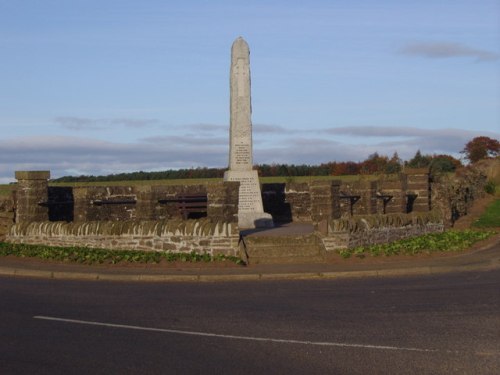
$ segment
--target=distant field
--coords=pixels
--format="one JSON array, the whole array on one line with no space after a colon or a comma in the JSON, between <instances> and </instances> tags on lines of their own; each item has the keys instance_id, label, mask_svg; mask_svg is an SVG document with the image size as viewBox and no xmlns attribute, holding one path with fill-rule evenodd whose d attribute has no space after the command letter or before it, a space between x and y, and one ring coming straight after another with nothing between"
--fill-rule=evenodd
<instances>
[{"instance_id":1,"label":"distant field","mask_svg":"<svg viewBox=\"0 0 500 375\"><path fill-rule=\"evenodd\" d=\"M220 182L223 179L215 178L206 178L204 179L178 179L156 180L124 181L85 182L70 183L54 182L49 183L50 186L69 186L73 187L92 186L132 186L155 185L185 185L208 184ZM325 181L330 180L341 180L347 182L356 181L361 179L370 180L377 178L377 176L369 176L351 175L349 176L308 176L286 177L261 177L260 179L261 183L273 183L296 182L309 182L317 180L321 180ZM0 196L8 196L15 187L15 184L0 184Z\"/></svg>"},{"instance_id":2,"label":"distant field","mask_svg":"<svg viewBox=\"0 0 500 375\"><path fill-rule=\"evenodd\" d=\"M71 186L75 187L80 186L131 186L154 185L185 185L208 184L216 183L223 180L220 178L205 178L201 179L177 179L155 180L139 180L92 182L62 183L50 183L50 186ZM361 178L370 180L376 178L375 176L365 176L353 175L351 176L308 176L286 177L260 177L261 183L272 183L297 182L308 182L316 180L332 180L353 181L358 180Z\"/></svg>"},{"instance_id":3,"label":"distant field","mask_svg":"<svg viewBox=\"0 0 500 375\"><path fill-rule=\"evenodd\" d=\"M12 193L11 192L15 185L4 184L0 184L0 197L3 196L7 196Z\"/></svg>"}]
</instances>

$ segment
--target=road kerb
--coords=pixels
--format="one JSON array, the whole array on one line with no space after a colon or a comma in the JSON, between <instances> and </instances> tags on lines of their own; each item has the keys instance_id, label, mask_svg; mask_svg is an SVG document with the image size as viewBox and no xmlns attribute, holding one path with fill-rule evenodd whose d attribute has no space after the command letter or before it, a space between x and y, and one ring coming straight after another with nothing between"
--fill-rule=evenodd
<instances>
[{"instance_id":1,"label":"road kerb","mask_svg":"<svg viewBox=\"0 0 500 375\"><path fill-rule=\"evenodd\" d=\"M419 275L426 275L431 273L430 267L413 267L411 268L404 268L386 269L378 270L377 272L377 276L396 276Z\"/></svg>"},{"instance_id":2,"label":"road kerb","mask_svg":"<svg viewBox=\"0 0 500 375\"><path fill-rule=\"evenodd\" d=\"M14 272L14 276L25 277L48 278L53 278L53 271L34 270L30 269L15 269Z\"/></svg>"},{"instance_id":3,"label":"road kerb","mask_svg":"<svg viewBox=\"0 0 500 375\"><path fill-rule=\"evenodd\" d=\"M500 268L500 262L496 261L466 265L448 266L430 266L372 270L345 271L279 273L250 273L228 274L132 274L94 273L26 269L20 268L0 267L0 276L45 278L46 279L102 281L143 282L211 282L234 281L306 280L353 278L427 275L454 272L484 271Z\"/></svg>"},{"instance_id":4,"label":"road kerb","mask_svg":"<svg viewBox=\"0 0 500 375\"><path fill-rule=\"evenodd\" d=\"M284 279L288 280L311 279L317 279L322 278L322 274L317 272L310 272L308 273L283 273L261 274L260 276L260 280L277 280Z\"/></svg>"},{"instance_id":5,"label":"road kerb","mask_svg":"<svg viewBox=\"0 0 500 375\"><path fill-rule=\"evenodd\" d=\"M72 272L62 271L58 271L56 272L52 272L52 278L56 279L71 280L92 280L90 281L98 280L100 274L94 273Z\"/></svg>"},{"instance_id":6,"label":"road kerb","mask_svg":"<svg viewBox=\"0 0 500 375\"><path fill-rule=\"evenodd\" d=\"M213 274L215 275L199 275L198 277L198 281L202 282L233 281L256 281L260 279L261 275L257 274L241 274L221 275L217 275Z\"/></svg>"},{"instance_id":7,"label":"road kerb","mask_svg":"<svg viewBox=\"0 0 500 375\"><path fill-rule=\"evenodd\" d=\"M140 275L140 277L139 281L146 282L195 282L199 281L199 276L197 275L172 275L164 274L166 275L156 274L154 275Z\"/></svg>"},{"instance_id":8,"label":"road kerb","mask_svg":"<svg viewBox=\"0 0 500 375\"><path fill-rule=\"evenodd\" d=\"M324 272L321 274L323 278L331 279L338 278L345 278L366 277L374 277L378 276L378 271L376 270L366 270L364 271L340 271Z\"/></svg>"},{"instance_id":9,"label":"road kerb","mask_svg":"<svg viewBox=\"0 0 500 375\"><path fill-rule=\"evenodd\" d=\"M5 267L0 267L0 275L5 276L15 276L15 274L16 270L11 268Z\"/></svg>"}]
</instances>

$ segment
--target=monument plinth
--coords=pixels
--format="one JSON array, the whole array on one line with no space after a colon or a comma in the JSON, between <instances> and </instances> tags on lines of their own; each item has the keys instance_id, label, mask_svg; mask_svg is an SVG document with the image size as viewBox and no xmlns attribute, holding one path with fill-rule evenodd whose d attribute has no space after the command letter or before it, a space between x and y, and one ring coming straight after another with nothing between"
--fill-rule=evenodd
<instances>
[{"instance_id":1,"label":"monument plinth","mask_svg":"<svg viewBox=\"0 0 500 375\"><path fill-rule=\"evenodd\" d=\"M251 115L251 104L249 48L244 39L240 37L234 41L231 50L230 86L230 137L229 170L224 173L224 181L240 181L238 215L239 228L273 227L272 215L264 213L260 186L257 171L253 170L252 132Z\"/></svg>"}]
</instances>

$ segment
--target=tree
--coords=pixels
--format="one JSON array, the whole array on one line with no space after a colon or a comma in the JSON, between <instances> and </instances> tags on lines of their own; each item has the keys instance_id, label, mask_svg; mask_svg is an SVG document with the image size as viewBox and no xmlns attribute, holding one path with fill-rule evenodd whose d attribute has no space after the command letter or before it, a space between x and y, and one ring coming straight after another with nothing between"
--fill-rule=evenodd
<instances>
[{"instance_id":1,"label":"tree","mask_svg":"<svg viewBox=\"0 0 500 375\"><path fill-rule=\"evenodd\" d=\"M367 159L361 163L361 174L371 174L380 173L384 172L386 166L388 162L388 156L381 156L376 152L370 155L369 155Z\"/></svg>"},{"instance_id":2,"label":"tree","mask_svg":"<svg viewBox=\"0 0 500 375\"><path fill-rule=\"evenodd\" d=\"M427 155L423 156L419 150L418 149L415 155L412 159L407 162L407 166L411 168L424 168L429 166L431 162L432 158L431 156Z\"/></svg>"},{"instance_id":3,"label":"tree","mask_svg":"<svg viewBox=\"0 0 500 375\"><path fill-rule=\"evenodd\" d=\"M462 166L462 163L457 159L449 155L434 155L430 164L430 168L431 174L441 173L454 172L458 168Z\"/></svg>"},{"instance_id":4,"label":"tree","mask_svg":"<svg viewBox=\"0 0 500 375\"><path fill-rule=\"evenodd\" d=\"M402 161L399 157L398 153L396 152L395 151L392 157L387 163L385 169L385 173L388 174L395 174L400 172L402 168Z\"/></svg>"},{"instance_id":5,"label":"tree","mask_svg":"<svg viewBox=\"0 0 500 375\"><path fill-rule=\"evenodd\" d=\"M465 158L471 162L474 163L480 160L485 159L489 157L495 157L499 155L500 149L500 144L498 140L494 139L484 136L480 136L474 138L466 144L464 149L460 152L465 154Z\"/></svg>"}]
</instances>

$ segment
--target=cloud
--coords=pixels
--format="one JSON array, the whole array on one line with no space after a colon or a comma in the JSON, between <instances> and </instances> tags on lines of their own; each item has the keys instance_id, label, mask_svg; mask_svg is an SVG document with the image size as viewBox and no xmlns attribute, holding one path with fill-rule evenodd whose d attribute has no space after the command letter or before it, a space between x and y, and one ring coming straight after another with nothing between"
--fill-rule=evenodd
<instances>
[{"instance_id":1,"label":"cloud","mask_svg":"<svg viewBox=\"0 0 500 375\"><path fill-rule=\"evenodd\" d=\"M123 127L140 128L158 124L160 120L152 119L141 119L121 118L116 118L118 119L114 119L102 120L105 122L107 121L109 124L114 125L125 126Z\"/></svg>"},{"instance_id":2,"label":"cloud","mask_svg":"<svg viewBox=\"0 0 500 375\"><path fill-rule=\"evenodd\" d=\"M500 134L492 132L481 132L450 128L446 129L430 129L410 127L382 127L355 126L351 127L326 128L322 131L333 136L338 135L350 136L356 139L380 141L377 143L369 142L379 148L378 152L389 154L391 153L383 150L391 149L398 152L402 158L412 158L411 152L419 149L424 153L440 153L457 154L469 140L479 135L483 135L493 138L500 138Z\"/></svg>"},{"instance_id":3,"label":"cloud","mask_svg":"<svg viewBox=\"0 0 500 375\"><path fill-rule=\"evenodd\" d=\"M101 130L110 127L120 126L122 127L137 128L149 126L159 123L159 121L154 119L144 119L122 118L98 119L94 119L69 116L54 117L54 122L67 129L79 131L82 130Z\"/></svg>"},{"instance_id":4,"label":"cloud","mask_svg":"<svg viewBox=\"0 0 500 375\"><path fill-rule=\"evenodd\" d=\"M52 136L34 136L0 140L0 181L5 182L12 181L16 170L50 170L53 177L82 174L101 175L123 172L158 170L197 167L216 167L223 168L227 166L229 143L226 136L198 135L150 137L130 143L121 143L80 137ZM500 134L491 132L479 132L457 129L433 129L394 127L376 127L361 126L321 129L302 133L298 136L275 137L273 142L254 143L254 163L316 164L332 161L362 161L375 152L390 156L396 151L402 159L409 160L419 149L424 154L444 153L458 156L458 152L464 147L465 143L476 136L483 135L498 139Z\"/></svg>"},{"instance_id":5,"label":"cloud","mask_svg":"<svg viewBox=\"0 0 500 375\"><path fill-rule=\"evenodd\" d=\"M3 151L0 155L0 178L12 179L16 170L51 170L52 177L58 177L74 173L99 175L122 172L144 170L162 170L179 168L202 167L223 167L227 162L227 146L218 145L208 142L189 145L179 143L145 142L140 141L135 143L124 144L77 137L28 137L0 141L0 147Z\"/></svg>"},{"instance_id":6,"label":"cloud","mask_svg":"<svg viewBox=\"0 0 500 375\"><path fill-rule=\"evenodd\" d=\"M402 137L440 137L459 136L462 138L472 137L478 132L458 129L430 129L411 127L400 127L378 126L353 126L349 127L338 127L323 129L322 131L332 135L345 135L363 137L381 137L385 138ZM494 133L490 133L489 134L494 135Z\"/></svg>"},{"instance_id":7,"label":"cloud","mask_svg":"<svg viewBox=\"0 0 500 375\"><path fill-rule=\"evenodd\" d=\"M174 144L177 148L181 145L198 146L206 146L210 145L212 146L217 145L217 146L229 144L228 138L216 137L203 137L187 135L185 136L160 136L143 138L141 141L154 144L159 144L165 147L169 147Z\"/></svg>"},{"instance_id":8,"label":"cloud","mask_svg":"<svg viewBox=\"0 0 500 375\"><path fill-rule=\"evenodd\" d=\"M281 126L277 125L257 124L253 124L252 128L254 133L277 133L279 134L290 133L290 129L287 129Z\"/></svg>"},{"instance_id":9,"label":"cloud","mask_svg":"<svg viewBox=\"0 0 500 375\"><path fill-rule=\"evenodd\" d=\"M191 130L196 132L213 133L220 133L229 134L229 125L204 124L203 123L199 124L195 124L185 125L181 127L184 129ZM278 125L260 124L253 124L252 128L254 134L267 133L290 133L290 130Z\"/></svg>"},{"instance_id":10,"label":"cloud","mask_svg":"<svg viewBox=\"0 0 500 375\"><path fill-rule=\"evenodd\" d=\"M54 122L65 128L72 130L91 130L100 129L104 127L97 122L99 121L86 118L73 117L69 116L64 116L62 117L58 117L54 119Z\"/></svg>"},{"instance_id":11,"label":"cloud","mask_svg":"<svg viewBox=\"0 0 500 375\"><path fill-rule=\"evenodd\" d=\"M209 124L199 123L201 124L196 124L184 125L183 128L184 128L198 132L213 133L224 131L227 132L229 131L229 125L223 125Z\"/></svg>"},{"instance_id":12,"label":"cloud","mask_svg":"<svg viewBox=\"0 0 500 375\"><path fill-rule=\"evenodd\" d=\"M398 51L401 53L407 55L436 59L463 57L472 57L478 62L496 61L500 59L500 55L496 53L480 49L472 48L459 43L443 42L422 42L418 43L411 43L404 46Z\"/></svg>"}]
</instances>

